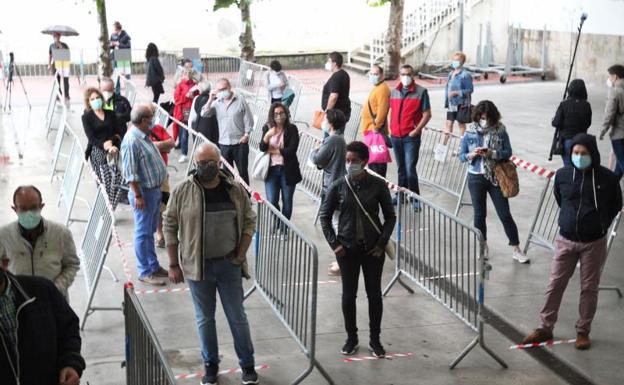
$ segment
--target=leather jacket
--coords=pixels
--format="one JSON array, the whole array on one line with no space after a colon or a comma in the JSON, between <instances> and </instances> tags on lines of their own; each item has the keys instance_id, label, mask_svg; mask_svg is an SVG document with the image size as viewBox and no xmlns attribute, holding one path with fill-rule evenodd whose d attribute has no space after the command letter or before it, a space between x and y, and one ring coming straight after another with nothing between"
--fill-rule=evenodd
<instances>
[{"instance_id":1,"label":"leather jacket","mask_svg":"<svg viewBox=\"0 0 624 385\"><path fill-rule=\"evenodd\" d=\"M390 192L384 180L367 173L360 181L349 180L360 201L381 232L379 234L362 211L343 177L333 182L329 188L322 202L319 217L323 233L333 251L340 245L347 249L360 246L367 250L371 250L376 246L383 249L388 242L396 222L396 216L392 202ZM356 243L357 220L361 221L363 233L363 239L361 244ZM337 235L332 225L332 218L336 210L340 210L338 232ZM384 219L383 226L379 218L379 210L380 206Z\"/></svg>"}]
</instances>

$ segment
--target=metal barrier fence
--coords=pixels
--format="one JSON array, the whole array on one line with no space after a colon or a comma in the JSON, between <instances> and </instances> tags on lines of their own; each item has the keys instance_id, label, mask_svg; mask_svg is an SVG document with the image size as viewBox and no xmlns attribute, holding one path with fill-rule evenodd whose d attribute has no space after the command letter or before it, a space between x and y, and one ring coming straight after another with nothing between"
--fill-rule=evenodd
<instances>
[{"instance_id":1,"label":"metal barrier fence","mask_svg":"<svg viewBox=\"0 0 624 385\"><path fill-rule=\"evenodd\" d=\"M291 121L296 121L297 119L298 109L303 90L303 85L301 81L297 78L289 75L288 78L288 87L293 91L295 96L289 108L291 117Z\"/></svg>"},{"instance_id":2,"label":"metal barrier fence","mask_svg":"<svg viewBox=\"0 0 624 385\"><path fill-rule=\"evenodd\" d=\"M413 294L412 289L400 279L406 277L426 292L477 333L476 337L470 343L450 365L452 370L472 349L478 345L502 366L506 368L505 362L486 346L484 340L484 325L483 310L485 286L485 280L491 267L483 257L483 245L482 234L476 229L450 213L413 193L402 189L398 193L399 197L397 210L395 275L383 292L384 297L397 282ZM415 211L409 201L419 200L421 209Z\"/></svg>"},{"instance_id":3,"label":"metal barrier fence","mask_svg":"<svg viewBox=\"0 0 624 385\"><path fill-rule=\"evenodd\" d=\"M61 209L63 217L63 223L67 226L74 222L86 222L86 220L72 218L72 212L76 200L81 200L88 204L85 200L77 196L78 190L82 175L84 151L77 138L70 129L68 130L72 138L73 138L68 160L61 184L57 206Z\"/></svg>"},{"instance_id":4,"label":"metal barrier fence","mask_svg":"<svg viewBox=\"0 0 624 385\"><path fill-rule=\"evenodd\" d=\"M202 59L204 66L204 75L208 81L209 81L214 85L216 81L222 78L226 78L232 81L237 81L240 71L241 63L241 59L237 57L227 57L211 55L204 55ZM234 82L232 86L237 86L236 82Z\"/></svg>"},{"instance_id":5,"label":"metal barrier fence","mask_svg":"<svg viewBox=\"0 0 624 385\"><path fill-rule=\"evenodd\" d=\"M274 207L266 201L258 202L258 215L255 242L255 253L254 285L245 295L246 299L256 289L268 303L275 314L309 360L309 366L290 383L298 384L312 372L315 366L329 384L335 383L315 358L318 272L318 253L315 245Z\"/></svg>"},{"instance_id":6,"label":"metal barrier fence","mask_svg":"<svg viewBox=\"0 0 624 385\"><path fill-rule=\"evenodd\" d=\"M92 305L96 289L98 284L108 251L112 236L112 230L114 222L114 215L109 209L106 202L106 193L102 185L97 185L97 191L86 227L78 252L85 281L85 285L87 292L87 304L81 324L81 329L84 329L87 318L97 310L123 310L119 307L96 307Z\"/></svg>"},{"instance_id":7,"label":"metal barrier fence","mask_svg":"<svg viewBox=\"0 0 624 385\"><path fill-rule=\"evenodd\" d=\"M46 138L52 130L52 123L56 109L57 104L58 102L58 98L61 92L58 83L55 78L53 82L53 86L48 103L45 118Z\"/></svg>"},{"instance_id":8,"label":"metal barrier fence","mask_svg":"<svg viewBox=\"0 0 624 385\"><path fill-rule=\"evenodd\" d=\"M449 194L457 199L455 207L454 214L457 215L462 206L471 204L462 200L466 189L468 162L464 163L460 162L458 157L460 146L461 138L455 134L447 133L441 130L426 127L421 136L421 142L417 167L419 182L425 185L432 187Z\"/></svg>"},{"instance_id":9,"label":"metal barrier fence","mask_svg":"<svg viewBox=\"0 0 624 385\"><path fill-rule=\"evenodd\" d=\"M50 174L50 181L52 182L54 178L60 170L57 168L60 157L66 157L67 155L61 153L61 150L65 135L66 135L67 121L67 108L63 106L60 119L59 126L56 134L55 139L53 146L51 163Z\"/></svg>"},{"instance_id":10,"label":"metal barrier fence","mask_svg":"<svg viewBox=\"0 0 624 385\"><path fill-rule=\"evenodd\" d=\"M262 139L262 129L266 123L268 117L268 113L270 106L268 102L261 100L257 100L256 102L251 104L250 108L252 112L254 123L253 130L250 136L249 141L249 148L257 152L259 150L259 144Z\"/></svg>"},{"instance_id":11,"label":"metal barrier fence","mask_svg":"<svg viewBox=\"0 0 624 385\"><path fill-rule=\"evenodd\" d=\"M351 113L350 118L345 127L344 134L345 141L348 143L352 141L356 140L359 131L361 118L361 114L363 106L361 104L351 101Z\"/></svg>"},{"instance_id":12,"label":"metal barrier fence","mask_svg":"<svg viewBox=\"0 0 624 385\"><path fill-rule=\"evenodd\" d=\"M263 100L267 100L268 91L267 91L265 83L265 75L270 69L266 66L242 60L240 62L240 68L237 81L237 89L244 95L248 102L255 101L259 99Z\"/></svg>"},{"instance_id":13,"label":"metal barrier fence","mask_svg":"<svg viewBox=\"0 0 624 385\"><path fill-rule=\"evenodd\" d=\"M134 83L135 82L128 81L124 82L125 86L124 95L128 100L131 106L133 106L136 99L137 93L136 87Z\"/></svg>"},{"instance_id":14,"label":"metal barrier fence","mask_svg":"<svg viewBox=\"0 0 624 385\"><path fill-rule=\"evenodd\" d=\"M126 346L125 353L126 385L175 385L176 381L163 350L145 312L142 307L132 285L128 283L124 289L123 309L125 324L125 342Z\"/></svg>"},{"instance_id":15,"label":"metal barrier fence","mask_svg":"<svg viewBox=\"0 0 624 385\"><path fill-rule=\"evenodd\" d=\"M320 204L323 184L323 171L320 170L309 161L311 153L320 145L321 141L320 139L311 135L306 132L300 131L300 139L299 146L297 150L297 157L300 165L302 180L296 187L307 195L318 204Z\"/></svg>"}]
</instances>

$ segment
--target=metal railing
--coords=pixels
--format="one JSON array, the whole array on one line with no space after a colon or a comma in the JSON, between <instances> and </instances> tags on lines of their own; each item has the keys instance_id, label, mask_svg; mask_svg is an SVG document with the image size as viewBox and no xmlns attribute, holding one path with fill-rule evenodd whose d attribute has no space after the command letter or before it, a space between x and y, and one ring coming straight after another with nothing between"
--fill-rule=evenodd
<instances>
[{"instance_id":1,"label":"metal railing","mask_svg":"<svg viewBox=\"0 0 624 385\"><path fill-rule=\"evenodd\" d=\"M63 107L60 120L52 150L52 156L50 168L50 181L52 182L54 178L61 170L57 167L59 163L59 159L62 157L67 157L67 155L61 153L62 144L63 144L66 133L67 124L66 120L67 116L67 108Z\"/></svg>"},{"instance_id":2,"label":"metal railing","mask_svg":"<svg viewBox=\"0 0 624 385\"><path fill-rule=\"evenodd\" d=\"M132 285L128 283L124 289L123 309L125 324L125 340L126 348L125 353L126 385L175 385L176 381L163 350L145 312L142 307Z\"/></svg>"},{"instance_id":3,"label":"metal railing","mask_svg":"<svg viewBox=\"0 0 624 385\"><path fill-rule=\"evenodd\" d=\"M125 86L123 94L128 100L131 106L133 106L136 99L137 93L136 87L134 83L135 82L126 81L124 82Z\"/></svg>"},{"instance_id":4,"label":"metal railing","mask_svg":"<svg viewBox=\"0 0 624 385\"><path fill-rule=\"evenodd\" d=\"M53 130L52 123L55 114L56 108L61 92L58 82L54 80L52 89L48 103L45 118L46 138L50 133Z\"/></svg>"},{"instance_id":5,"label":"metal railing","mask_svg":"<svg viewBox=\"0 0 624 385\"><path fill-rule=\"evenodd\" d=\"M82 175L84 163L83 164L84 151L77 138L70 129L68 131L73 139L65 171L62 179L57 206L61 209L63 217L63 223L67 226L74 222L86 222L86 220L78 219L72 217L73 208L76 200L80 200L86 203L88 208L88 202L77 195Z\"/></svg>"},{"instance_id":6,"label":"metal railing","mask_svg":"<svg viewBox=\"0 0 624 385\"><path fill-rule=\"evenodd\" d=\"M452 133L446 133L441 130L426 127L421 136L421 142L417 167L417 171L419 182L449 194L457 199L455 207L454 214L458 214L462 206L472 204L462 200L466 189L468 163L459 161L459 154L461 137Z\"/></svg>"},{"instance_id":7,"label":"metal railing","mask_svg":"<svg viewBox=\"0 0 624 385\"><path fill-rule=\"evenodd\" d=\"M301 169L302 181L297 184L297 189L305 193L311 199L320 204L323 185L323 171L311 164L310 157L312 153L321 143L320 139L306 132L300 131L299 133L300 137L299 146L297 150L297 156Z\"/></svg>"},{"instance_id":8,"label":"metal railing","mask_svg":"<svg viewBox=\"0 0 624 385\"><path fill-rule=\"evenodd\" d=\"M249 103L257 100L267 100L268 92L265 82L265 76L269 69L267 66L262 65L243 60L240 60L240 68L236 84L239 92L246 98Z\"/></svg>"},{"instance_id":9,"label":"metal railing","mask_svg":"<svg viewBox=\"0 0 624 385\"><path fill-rule=\"evenodd\" d=\"M351 101L351 113L350 118L345 127L344 134L345 141L348 143L356 139L359 131L361 120L361 115L363 106L359 103Z\"/></svg>"},{"instance_id":10,"label":"metal railing","mask_svg":"<svg viewBox=\"0 0 624 385\"><path fill-rule=\"evenodd\" d=\"M275 314L309 360L308 367L293 380L290 384L300 384L316 367L329 384L334 384L333 380L316 359L316 331L318 268L318 253L315 245L273 206L267 201L258 202L258 213L255 240L255 252L254 286L245 293L245 299L257 290L268 303Z\"/></svg>"},{"instance_id":11,"label":"metal railing","mask_svg":"<svg viewBox=\"0 0 624 385\"><path fill-rule=\"evenodd\" d=\"M484 340L484 323L483 310L485 287L485 281L491 267L483 257L483 240L480 231L448 212L412 192L402 189L398 193L398 212L395 238L396 244L395 275L383 291L386 296L397 281L411 293L414 291L402 281L402 276L407 278L426 292L478 334L450 365L452 370L477 344L502 366L506 368L505 362L486 346ZM412 201L419 201L420 210L413 210Z\"/></svg>"},{"instance_id":12,"label":"metal railing","mask_svg":"<svg viewBox=\"0 0 624 385\"><path fill-rule=\"evenodd\" d=\"M257 152L259 150L259 144L262 139L262 127L266 124L268 116L268 112L270 107L268 102L261 100L257 100L256 102L250 104L250 108L252 112L254 123L253 129L250 136L249 141L249 148Z\"/></svg>"},{"instance_id":13,"label":"metal railing","mask_svg":"<svg viewBox=\"0 0 624 385\"><path fill-rule=\"evenodd\" d=\"M83 273L87 295L87 304L81 324L81 329L84 329L87 318L97 310L123 310L119 307L97 307L92 305L96 290L101 274L109 248L112 237L112 230L114 223L114 216L106 202L106 192L103 185L98 184L96 194L91 211L81 243L78 252ZM112 279L116 280L114 274Z\"/></svg>"}]
</instances>

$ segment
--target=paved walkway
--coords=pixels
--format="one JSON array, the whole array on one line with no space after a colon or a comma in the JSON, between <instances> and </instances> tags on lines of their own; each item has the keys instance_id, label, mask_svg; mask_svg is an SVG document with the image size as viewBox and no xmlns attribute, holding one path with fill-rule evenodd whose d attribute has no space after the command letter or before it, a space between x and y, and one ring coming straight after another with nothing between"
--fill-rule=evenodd
<instances>
[{"instance_id":1,"label":"paved walkway","mask_svg":"<svg viewBox=\"0 0 624 385\"><path fill-rule=\"evenodd\" d=\"M420 383L445 384L556 384L565 382L548 368L521 351L508 351L512 342L490 327L486 328L487 343L509 363L510 369L503 370L480 350L472 353L452 372L446 366L473 337L473 333L424 292L418 290L411 296L397 285L385 300L382 340L389 352L410 354L390 360L344 363L338 351L344 338L340 310L340 282L325 275L325 268L332 257L319 229L311 224L315 208L304 194L296 192L293 222L316 242L319 252L319 292L317 358L339 384L407 384ZM0 167L0 211L8 221L14 218L10 205L10 197L17 184L32 183L41 187L47 205L44 214L51 219L59 219L59 212L55 206L60 182L49 183L48 168L51 143L45 141L41 121L49 91L50 79L24 79L34 106L29 116L20 98L15 97L13 115L2 117L0 154L9 153L11 162ZM532 263L527 266L513 263L501 227L494 214L488 218L493 269L486 291L486 305L519 331L526 332L535 326L547 279L551 252L531 248ZM479 87L475 94L477 99L490 98L497 103L510 132L514 153L521 157L554 169L560 164L559 159L547 165L545 149L551 134L549 122L561 93L562 83L533 83ZM619 384L619 364L624 338L618 331L624 314L621 301L612 292L602 292L592 335L594 345L590 351L578 352L570 345L561 345L548 349L554 356L554 367L569 364L599 384ZM192 373L201 369L191 301L188 292L142 295L142 303L176 374ZM259 295L255 294L246 303L257 354L257 363L269 365L259 373L265 384L287 384L306 366L304 357ZM90 318L83 336L84 352L88 365L84 379L93 384L118 384L123 382L125 371L120 366L124 353L123 318L119 312L97 312ZM523 242L544 180L520 170L521 195L510 202ZM556 338L573 338L579 290L578 278L575 274L565 296L556 333ZM103 273L95 303L104 306L118 305L122 297L122 285L113 281ZM234 368L238 365L222 311L217 310L223 369ZM602 282L623 285L624 262L616 257L624 245L623 236L618 236ZM118 227L126 243L132 243L132 214L122 205L116 213ZM82 272L69 292L73 306L80 315L86 307ZM77 87L73 83L71 127L84 139L80 122L81 105ZM589 89L594 109L594 133L602 114L604 89ZM432 89L433 114L432 126L442 126L441 89ZM106 263L122 278L120 250L112 244ZM300 116L310 116L318 102L318 95L305 92ZM449 196L424 188L423 195L448 209L452 204ZM85 173L79 195L91 201L94 196L94 185L89 174ZM362 342L365 342L367 312L365 300L360 300L358 311ZM77 223L72 226L76 242L80 242L84 225ZM220 384L238 384L237 376L223 375ZM393 272L392 263L386 263L383 282L388 282ZM75 211L76 216L87 217L87 209L79 201ZM322 379L315 371L305 383L322 384ZM355 101L363 101L366 93L363 87L352 95ZM174 183L181 181L185 166L171 175ZM18 160L14 131L22 148L24 159ZM131 245L124 249L135 272ZM469 221L472 213L469 207L463 209L460 215ZM602 154L608 154L608 143L600 142ZM264 187L255 182L253 188L264 193ZM173 154L172 164L177 166L178 153ZM141 93L147 98L151 92L142 88ZM180 380L181 385L198 380ZM578 376L573 377L574 383L582 383ZM389 179L395 179L393 167ZM167 263L163 252L160 261Z\"/></svg>"}]
</instances>

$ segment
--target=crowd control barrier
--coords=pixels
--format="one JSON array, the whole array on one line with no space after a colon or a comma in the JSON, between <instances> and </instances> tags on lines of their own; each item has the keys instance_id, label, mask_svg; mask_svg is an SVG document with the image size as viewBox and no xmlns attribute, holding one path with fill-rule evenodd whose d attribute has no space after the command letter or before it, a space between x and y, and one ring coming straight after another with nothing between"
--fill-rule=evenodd
<instances>
[{"instance_id":1,"label":"crowd control barrier","mask_svg":"<svg viewBox=\"0 0 624 385\"><path fill-rule=\"evenodd\" d=\"M461 163L458 158L460 147L461 137L451 133L446 133L441 130L426 127L421 136L421 142L417 166L418 182L444 192L452 196L457 199L454 211L455 216L458 214L462 206L471 204L463 201L464 194L466 189L467 174L468 162Z\"/></svg>"},{"instance_id":2,"label":"crowd control barrier","mask_svg":"<svg viewBox=\"0 0 624 385\"><path fill-rule=\"evenodd\" d=\"M483 314L485 282L491 267L483 257L483 240L480 231L439 207L409 191L400 188L398 192L397 221L395 238L396 244L395 275L384 290L382 295L386 296L397 281L411 293L414 291L402 281L402 276L407 278L426 292L478 334L450 365L451 370L475 347L479 346L503 367L507 368L506 363L486 346L484 339L484 319ZM412 201L419 201L421 210L413 210Z\"/></svg>"},{"instance_id":3,"label":"crowd control barrier","mask_svg":"<svg viewBox=\"0 0 624 385\"><path fill-rule=\"evenodd\" d=\"M249 146L251 150L258 152L259 150L259 144L262 139L262 130L263 126L267 123L268 113L270 106L268 102L259 100L249 106L252 112L254 123L253 129L249 138Z\"/></svg>"},{"instance_id":4,"label":"crowd control barrier","mask_svg":"<svg viewBox=\"0 0 624 385\"><path fill-rule=\"evenodd\" d=\"M81 324L82 331L89 316L98 310L123 310L119 307L97 307L92 305L97 286L98 284L112 237L112 233L114 222L114 217L112 212L107 205L106 196L103 185L98 184L96 195L86 227L78 252L85 282L85 286L87 291L87 304Z\"/></svg>"},{"instance_id":5,"label":"crowd control barrier","mask_svg":"<svg viewBox=\"0 0 624 385\"><path fill-rule=\"evenodd\" d=\"M137 94L136 86L134 82L128 81L124 81L125 88L124 91L124 95L129 102L131 106L134 106Z\"/></svg>"},{"instance_id":6,"label":"crowd control barrier","mask_svg":"<svg viewBox=\"0 0 624 385\"><path fill-rule=\"evenodd\" d=\"M257 225L255 239L255 265L253 277L255 285L245 294L246 298L257 290L268 303L275 314L309 360L309 366L290 383L299 385L316 367L329 384L335 383L315 358L318 272L318 253L315 245L274 207L266 201L260 201L258 205Z\"/></svg>"},{"instance_id":7,"label":"crowd control barrier","mask_svg":"<svg viewBox=\"0 0 624 385\"><path fill-rule=\"evenodd\" d=\"M268 101L268 91L265 82L265 77L269 70L267 66L262 65L243 60L241 60L237 84L238 91L243 94L248 102L252 103L258 100Z\"/></svg>"},{"instance_id":8,"label":"crowd control barrier","mask_svg":"<svg viewBox=\"0 0 624 385\"><path fill-rule=\"evenodd\" d=\"M229 57L210 55L205 55L202 59L204 66L204 75L209 82L214 86L217 80L224 78L230 79L230 81L238 80L242 60L238 57ZM233 86L237 85L235 82Z\"/></svg>"},{"instance_id":9,"label":"crowd control barrier","mask_svg":"<svg viewBox=\"0 0 624 385\"><path fill-rule=\"evenodd\" d=\"M294 94L294 99L289 107L290 115L290 120L293 121L297 120L298 109L303 90L303 85L301 81L297 78L289 75L288 78L288 89L292 90Z\"/></svg>"},{"instance_id":10,"label":"crowd control barrier","mask_svg":"<svg viewBox=\"0 0 624 385\"><path fill-rule=\"evenodd\" d=\"M361 119L361 115L363 106L359 103L351 101L351 114L349 120L346 124L344 132L344 138L347 143L356 140L360 127Z\"/></svg>"},{"instance_id":11,"label":"crowd control barrier","mask_svg":"<svg viewBox=\"0 0 624 385\"><path fill-rule=\"evenodd\" d=\"M84 164L83 159L84 155L84 151L77 138L69 129L72 139L72 143L65 171L62 179L57 206L61 209L63 217L63 223L67 226L74 222L86 222L86 220L77 219L72 217L73 208L76 200L84 201L88 207L88 202L77 195L78 190L80 183Z\"/></svg>"},{"instance_id":12,"label":"crowd control barrier","mask_svg":"<svg viewBox=\"0 0 624 385\"><path fill-rule=\"evenodd\" d=\"M126 385L176 385L175 378L156 336L135 292L132 284L128 283L124 289L124 295L123 310L125 322L125 351Z\"/></svg>"},{"instance_id":13,"label":"crowd control barrier","mask_svg":"<svg viewBox=\"0 0 624 385\"><path fill-rule=\"evenodd\" d=\"M67 155L61 153L61 150L65 135L66 135L67 123L67 108L63 107L59 124L53 145L51 162L50 171L50 181L52 182L57 174L61 171L58 167L59 159L62 157L67 157Z\"/></svg>"},{"instance_id":14,"label":"crowd control barrier","mask_svg":"<svg viewBox=\"0 0 624 385\"><path fill-rule=\"evenodd\" d=\"M297 156L300 166L302 177L302 181L297 186L297 188L306 194L311 199L320 205L322 191L323 177L323 171L319 169L309 161L311 153L321 144L320 139L302 131L299 132L300 138L299 146L297 150Z\"/></svg>"},{"instance_id":15,"label":"crowd control barrier","mask_svg":"<svg viewBox=\"0 0 624 385\"><path fill-rule=\"evenodd\" d=\"M46 137L48 137L50 133L53 129L52 126L52 122L56 111L56 107L59 103L59 98L61 94L61 90L60 90L58 82L55 80L53 83L52 91L51 92L47 107L45 118Z\"/></svg>"}]
</instances>

